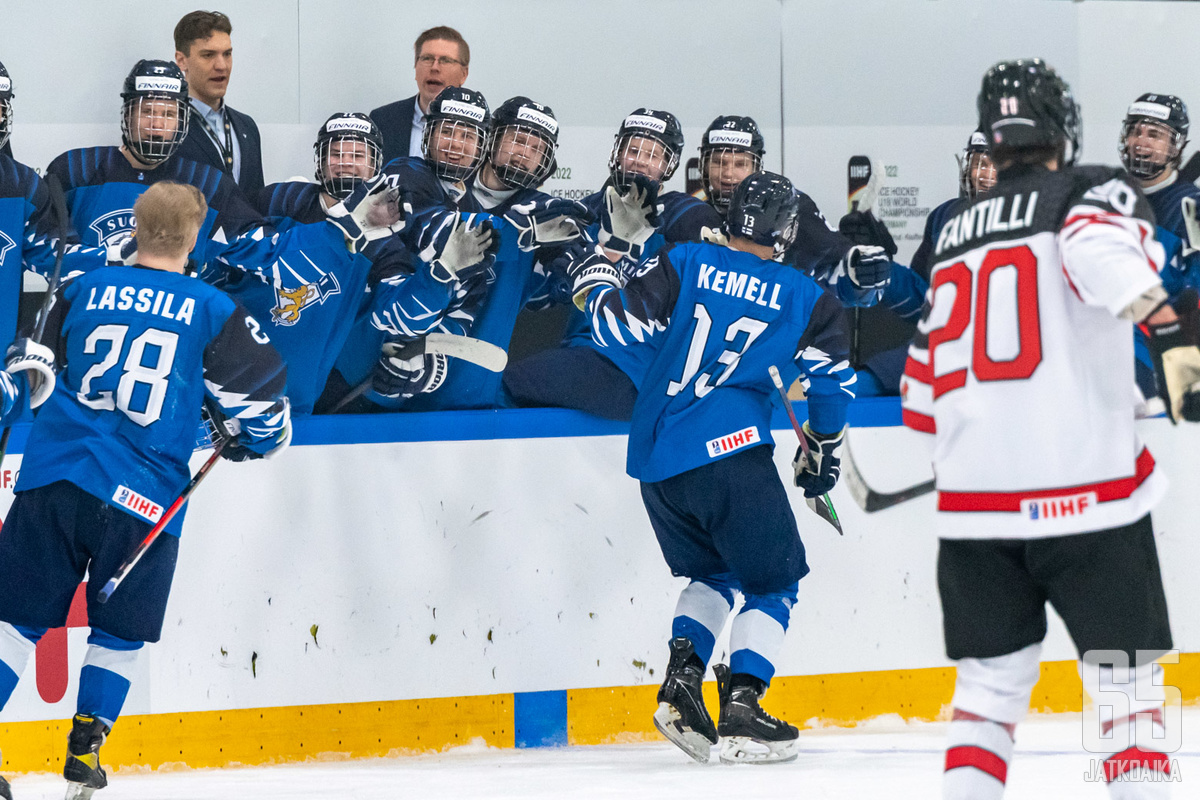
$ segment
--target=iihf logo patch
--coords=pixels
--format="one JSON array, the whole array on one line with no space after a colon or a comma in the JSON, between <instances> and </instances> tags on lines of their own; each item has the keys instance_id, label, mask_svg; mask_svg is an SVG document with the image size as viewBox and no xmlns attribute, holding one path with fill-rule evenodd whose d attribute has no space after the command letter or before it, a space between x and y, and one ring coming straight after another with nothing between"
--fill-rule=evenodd
<instances>
[{"instance_id":1,"label":"iihf logo patch","mask_svg":"<svg viewBox=\"0 0 1200 800\"><path fill-rule=\"evenodd\" d=\"M164 508L126 486L119 485L114 493L112 500L117 505L130 511L135 514L144 518L153 523L158 521L162 515Z\"/></svg>"},{"instance_id":2,"label":"iihf logo patch","mask_svg":"<svg viewBox=\"0 0 1200 800\"><path fill-rule=\"evenodd\" d=\"M129 208L110 212L99 217L88 225L97 235L99 242L98 246L105 247L120 241L135 230L136 224L133 209Z\"/></svg>"},{"instance_id":3,"label":"iihf logo patch","mask_svg":"<svg viewBox=\"0 0 1200 800\"><path fill-rule=\"evenodd\" d=\"M1096 492L1088 492L1080 494L1021 500L1021 511L1029 520L1034 521L1081 516L1098 504L1098 496Z\"/></svg>"},{"instance_id":4,"label":"iihf logo patch","mask_svg":"<svg viewBox=\"0 0 1200 800\"><path fill-rule=\"evenodd\" d=\"M756 426L751 427L717 438L706 443L710 459L754 444L758 444L761 440Z\"/></svg>"},{"instance_id":5,"label":"iihf logo patch","mask_svg":"<svg viewBox=\"0 0 1200 800\"><path fill-rule=\"evenodd\" d=\"M298 322L304 309L314 304L321 304L329 297L340 293L340 286L335 276L331 273L327 273L318 282L306 284L294 289L275 288L276 305L271 312L273 322L278 325L291 326Z\"/></svg>"}]
</instances>

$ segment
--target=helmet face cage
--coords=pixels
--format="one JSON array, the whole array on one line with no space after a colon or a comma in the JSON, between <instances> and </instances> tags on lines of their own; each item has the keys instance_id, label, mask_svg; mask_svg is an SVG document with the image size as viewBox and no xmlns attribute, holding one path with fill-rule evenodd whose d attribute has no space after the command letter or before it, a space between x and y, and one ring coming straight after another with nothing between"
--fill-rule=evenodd
<instances>
[{"instance_id":1,"label":"helmet face cage","mask_svg":"<svg viewBox=\"0 0 1200 800\"><path fill-rule=\"evenodd\" d=\"M122 138L126 147L144 164L155 165L167 160L175 151L186 137L190 108L188 103L176 96L170 95L138 94L124 99L121 124Z\"/></svg>"},{"instance_id":2,"label":"helmet face cage","mask_svg":"<svg viewBox=\"0 0 1200 800\"><path fill-rule=\"evenodd\" d=\"M455 181L466 180L479 168L487 152L488 132L486 128L463 119L452 117L442 117L427 122L423 135L422 148L424 156L440 177Z\"/></svg>"},{"instance_id":3,"label":"helmet face cage","mask_svg":"<svg viewBox=\"0 0 1200 800\"><path fill-rule=\"evenodd\" d=\"M347 134L346 135L322 137L314 144L315 178L329 195L339 199L345 199L364 181L378 174L382 166L382 151L375 141L363 136Z\"/></svg>"},{"instance_id":4,"label":"helmet face cage","mask_svg":"<svg viewBox=\"0 0 1200 800\"><path fill-rule=\"evenodd\" d=\"M662 139L648 131L625 132L618 136L610 156L609 167L613 185L621 191L625 191L631 186L634 175L641 175L653 181L664 183L674 174L679 162L679 152L665 143Z\"/></svg>"},{"instance_id":5,"label":"helmet face cage","mask_svg":"<svg viewBox=\"0 0 1200 800\"><path fill-rule=\"evenodd\" d=\"M1118 149L1123 165L1134 176L1143 180L1150 180L1157 177L1170 167L1178 168L1186 141L1185 133L1172 127L1163 121L1147 117L1127 116L1122 127ZM1132 136L1141 140L1131 147L1129 141Z\"/></svg>"},{"instance_id":6,"label":"helmet face cage","mask_svg":"<svg viewBox=\"0 0 1200 800\"><path fill-rule=\"evenodd\" d=\"M727 213L734 190L742 180L762 168L762 160L761 155L750 150L736 147L705 147L701 149L700 162L701 180L709 202L722 214ZM716 181L712 180L716 171Z\"/></svg>"},{"instance_id":7,"label":"helmet face cage","mask_svg":"<svg viewBox=\"0 0 1200 800\"><path fill-rule=\"evenodd\" d=\"M13 104L10 96L0 96L0 147L4 146L10 137L13 129Z\"/></svg>"},{"instance_id":8,"label":"helmet face cage","mask_svg":"<svg viewBox=\"0 0 1200 800\"><path fill-rule=\"evenodd\" d=\"M776 233L773 248L773 260L782 261L793 244L798 234L799 218L798 209L790 212L781 230Z\"/></svg>"},{"instance_id":9,"label":"helmet face cage","mask_svg":"<svg viewBox=\"0 0 1200 800\"><path fill-rule=\"evenodd\" d=\"M493 132L489 158L489 163L501 182L510 189L535 188L546 180L555 169L555 155L557 143L551 140L545 131L531 125L516 123L502 126Z\"/></svg>"}]
</instances>

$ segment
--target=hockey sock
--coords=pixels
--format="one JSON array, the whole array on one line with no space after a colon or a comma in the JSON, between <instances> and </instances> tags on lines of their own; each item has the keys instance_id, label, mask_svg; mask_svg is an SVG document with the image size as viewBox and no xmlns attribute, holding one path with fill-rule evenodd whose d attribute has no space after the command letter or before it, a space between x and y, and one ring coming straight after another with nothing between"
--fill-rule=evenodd
<instances>
[{"instance_id":1,"label":"hockey sock","mask_svg":"<svg viewBox=\"0 0 1200 800\"><path fill-rule=\"evenodd\" d=\"M731 653L729 666L732 673L750 675L769 685L775 671L774 663L782 646L798 588L798 582L793 584L784 592L768 594L746 594L744 605L733 621L730 644Z\"/></svg>"},{"instance_id":2,"label":"hockey sock","mask_svg":"<svg viewBox=\"0 0 1200 800\"><path fill-rule=\"evenodd\" d=\"M1014 747L1015 724L998 722L956 709L948 731L943 783L943 800L998 800L1003 794Z\"/></svg>"},{"instance_id":3,"label":"hockey sock","mask_svg":"<svg viewBox=\"0 0 1200 800\"><path fill-rule=\"evenodd\" d=\"M77 703L77 713L97 718L111 728L119 716L129 690L139 654L144 643L124 640L94 628L88 639L89 646L80 675L80 685Z\"/></svg>"},{"instance_id":4,"label":"hockey sock","mask_svg":"<svg viewBox=\"0 0 1200 800\"><path fill-rule=\"evenodd\" d=\"M33 654L37 642L46 630L13 626L6 622L0 622L0 710L5 707L16 687L29 658Z\"/></svg>"},{"instance_id":5,"label":"hockey sock","mask_svg":"<svg viewBox=\"0 0 1200 800\"><path fill-rule=\"evenodd\" d=\"M707 665L711 658L715 643L733 606L736 582L729 573L695 579L681 592L672 626L672 637L685 637L692 642L695 654Z\"/></svg>"},{"instance_id":6,"label":"hockey sock","mask_svg":"<svg viewBox=\"0 0 1200 800\"><path fill-rule=\"evenodd\" d=\"M1111 797L1115 800L1155 800L1168 797L1172 780L1170 759L1163 750L1168 747L1163 704L1165 697L1161 665L1154 663L1138 666L1132 672L1128 683L1115 683L1112 667L1104 665L1098 667L1084 663L1081 668L1085 671L1098 671L1098 685L1102 697L1120 693L1128 694L1127 715L1114 719L1112 706L1101 705L1099 717L1101 741L1111 742L1111 753L1102 763L1103 775Z\"/></svg>"}]
</instances>

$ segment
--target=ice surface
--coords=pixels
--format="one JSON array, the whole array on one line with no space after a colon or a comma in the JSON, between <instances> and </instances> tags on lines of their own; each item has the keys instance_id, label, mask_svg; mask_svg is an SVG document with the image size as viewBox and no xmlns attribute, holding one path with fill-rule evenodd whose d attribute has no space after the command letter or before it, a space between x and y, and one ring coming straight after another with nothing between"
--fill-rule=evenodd
<instances>
[{"instance_id":1,"label":"ice surface","mask_svg":"<svg viewBox=\"0 0 1200 800\"><path fill-rule=\"evenodd\" d=\"M95 800L279 800L295 798L419 798L423 800L605 798L654 800L710 798L909 799L939 797L944 723L904 723L898 719L882 719L854 729L826 729L802 732L802 754L794 764L767 766L698 765L667 743L658 743L520 750L466 746L440 754L405 758L247 768L115 774ZM1018 729L1017 755L1010 771L1006 799L1104 800L1108 795L1101 784L1084 781L1093 756L1082 751L1080 714L1034 716ZM1180 780L1172 785L1175 799L1200 798L1200 707L1183 711L1183 747L1172 755ZM14 779L14 800L61 800L65 788L62 779L50 776L22 776Z\"/></svg>"}]
</instances>

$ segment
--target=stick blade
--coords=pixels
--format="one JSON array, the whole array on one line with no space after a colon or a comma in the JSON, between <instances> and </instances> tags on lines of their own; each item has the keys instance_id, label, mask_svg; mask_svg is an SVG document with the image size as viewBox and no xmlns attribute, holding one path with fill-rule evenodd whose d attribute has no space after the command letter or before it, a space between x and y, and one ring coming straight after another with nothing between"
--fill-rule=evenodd
<instances>
[{"instance_id":1,"label":"stick blade","mask_svg":"<svg viewBox=\"0 0 1200 800\"><path fill-rule=\"evenodd\" d=\"M469 337L456 335L431 333L425 337L425 353L440 353L476 364L491 372L498 373L503 371L507 363L508 355L504 349L492 343Z\"/></svg>"},{"instance_id":2,"label":"stick blade","mask_svg":"<svg viewBox=\"0 0 1200 800\"><path fill-rule=\"evenodd\" d=\"M817 498L806 498L806 502L812 511L835 528L839 535L844 535L842 527L838 518L827 495Z\"/></svg>"}]
</instances>

